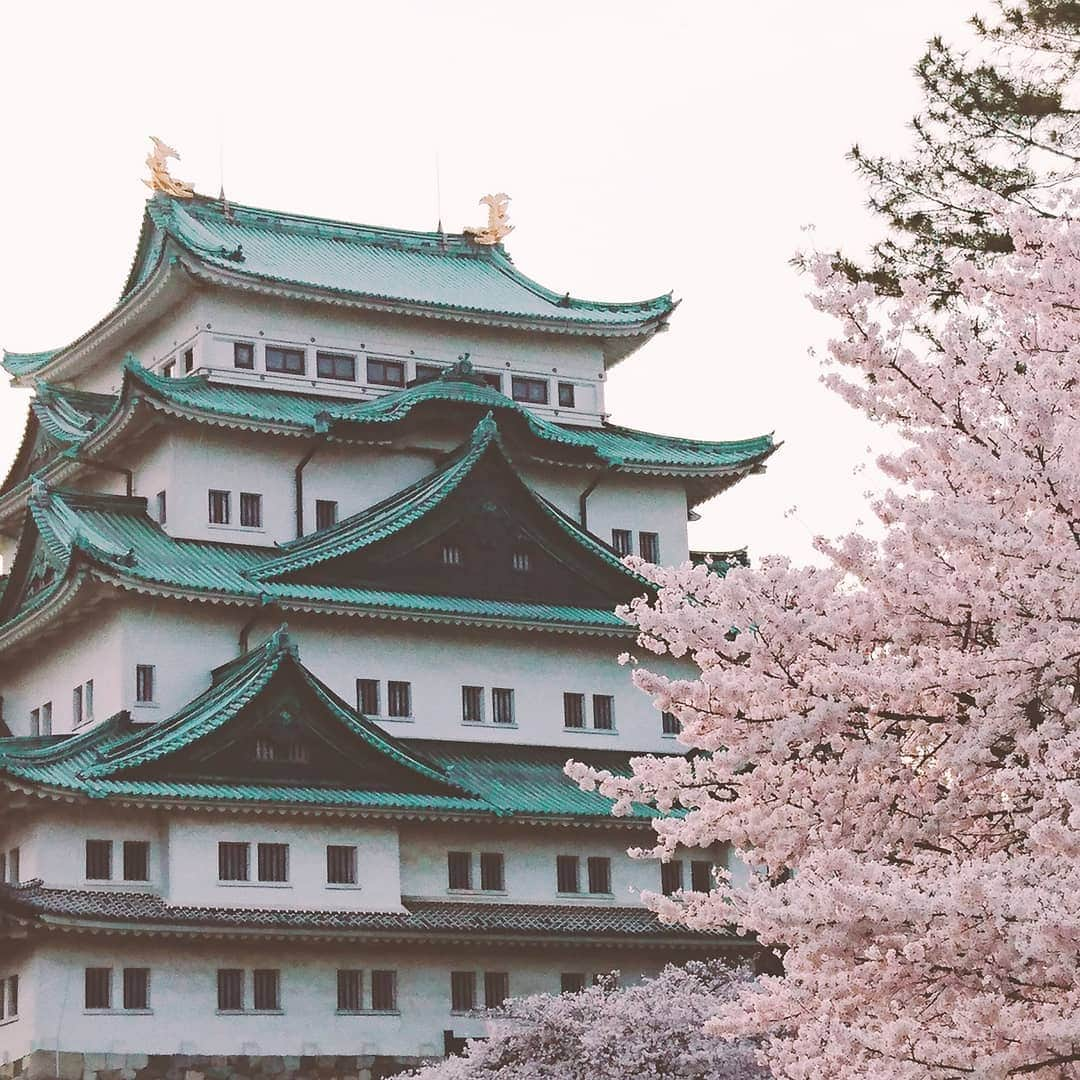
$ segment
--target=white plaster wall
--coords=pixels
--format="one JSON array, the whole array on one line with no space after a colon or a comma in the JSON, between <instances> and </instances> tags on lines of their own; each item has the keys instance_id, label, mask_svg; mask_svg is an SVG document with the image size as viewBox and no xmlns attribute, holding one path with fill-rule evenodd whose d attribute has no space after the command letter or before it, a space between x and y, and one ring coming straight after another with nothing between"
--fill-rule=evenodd
<instances>
[{"instance_id":1,"label":"white plaster wall","mask_svg":"<svg viewBox=\"0 0 1080 1080\"><path fill-rule=\"evenodd\" d=\"M169 902L173 904L212 907L385 911L401 910L397 827L393 824L276 821L232 816L207 818L185 815L170 818L168 828ZM256 876L256 846L259 842L289 844L289 881L285 884L218 882L218 842L250 842L251 878ZM358 887L327 886L325 848L328 844L355 845L358 849Z\"/></svg>"},{"instance_id":2,"label":"white plaster wall","mask_svg":"<svg viewBox=\"0 0 1080 1080\"><path fill-rule=\"evenodd\" d=\"M0 665L0 693L3 697L4 718L15 735L30 734L30 711L51 700L53 705L52 728L54 735L73 731L72 690L90 679L94 680L94 719L99 720L109 717L123 707L126 699L122 678L123 628L125 617L115 608L98 609L54 637L34 643Z\"/></svg>"},{"instance_id":3,"label":"white plaster wall","mask_svg":"<svg viewBox=\"0 0 1080 1080\"><path fill-rule=\"evenodd\" d=\"M0 943L0 978L5 980L12 975L19 975L19 1009L17 1018L0 1021L0 1066L25 1056L39 1045L37 1033L45 1030L49 1025L47 1009L31 989L41 982L40 972L41 964L32 944L26 940L8 939Z\"/></svg>"},{"instance_id":4,"label":"white plaster wall","mask_svg":"<svg viewBox=\"0 0 1080 1080\"><path fill-rule=\"evenodd\" d=\"M338 1054L441 1055L444 1029L459 1036L484 1034L484 1020L450 1013L450 970L476 970L481 996L483 971L508 971L512 996L559 990L561 972L604 972L618 968L625 983L660 969L671 954L556 946L501 950L483 945L460 950L440 947L364 944L255 945L191 942L158 943L137 939L67 939L63 944L43 943L26 967L26 995L41 1006L28 1005L29 1038L14 1025L0 1028L0 1057L30 1043L35 1048L94 1053L301 1055ZM269 966L281 970L281 1015L216 1015L216 971L224 966L246 970L250 995L250 970ZM123 967L150 967L150 1011L146 1014L85 1012L82 975L87 966L113 967L115 1001ZM397 970L399 1015L336 1015L336 971L341 968Z\"/></svg>"}]
</instances>

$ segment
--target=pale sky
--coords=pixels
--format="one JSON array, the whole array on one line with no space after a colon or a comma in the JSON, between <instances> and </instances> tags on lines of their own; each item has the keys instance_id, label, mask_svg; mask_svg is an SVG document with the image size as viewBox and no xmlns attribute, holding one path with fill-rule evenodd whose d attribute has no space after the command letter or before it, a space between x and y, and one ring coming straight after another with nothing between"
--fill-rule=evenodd
<instances>
[{"instance_id":1,"label":"pale sky","mask_svg":"<svg viewBox=\"0 0 1080 1080\"><path fill-rule=\"evenodd\" d=\"M0 346L27 351L65 345L113 306L133 255L146 189L141 182L150 133L160 136L183 154L173 173L215 195L223 161L226 193L236 202L382 225L430 230L436 222L436 158L440 161L442 218L449 231L484 218L476 200L487 191L507 191L516 228L506 246L520 269L549 287L588 299L635 300L671 290L683 301L668 331L619 366L611 375L607 404L615 422L665 433L728 440L773 431L785 441L766 472L707 504L691 535L692 547L779 551L805 561L813 534L838 535L867 515L862 494L874 478L854 472L878 433L820 385L810 347L822 352L832 326L811 311L788 259L813 236L820 247L859 249L879 234L844 152L857 140L868 150L903 151L919 97L911 70L930 35L958 38L977 0L781 0L777 3L548 2L534 5L471 2L196 3L15 4L5 12L0 60L0 215ZM0 387L0 470L6 470L21 433L28 394Z\"/></svg>"}]
</instances>

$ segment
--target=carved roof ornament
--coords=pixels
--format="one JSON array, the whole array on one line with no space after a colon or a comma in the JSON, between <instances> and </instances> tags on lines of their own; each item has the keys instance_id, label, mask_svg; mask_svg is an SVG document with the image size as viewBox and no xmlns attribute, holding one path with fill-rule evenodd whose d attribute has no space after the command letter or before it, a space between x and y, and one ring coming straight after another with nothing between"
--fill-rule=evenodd
<instances>
[{"instance_id":1,"label":"carved roof ornament","mask_svg":"<svg viewBox=\"0 0 1080 1080\"><path fill-rule=\"evenodd\" d=\"M488 220L486 226L465 227L464 233L476 243L489 246L497 244L515 228L509 223L508 212L510 196L504 193L486 195L479 200L479 205L486 205L488 209Z\"/></svg>"},{"instance_id":2,"label":"carved roof ornament","mask_svg":"<svg viewBox=\"0 0 1080 1080\"><path fill-rule=\"evenodd\" d=\"M176 198L192 198L194 194L193 185L170 176L167 163L169 158L180 160L178 152L154 136L150 136L154 148L145 160L150 170L150 178L142 181L151 189Z\"/></svg>"}]
</instances>

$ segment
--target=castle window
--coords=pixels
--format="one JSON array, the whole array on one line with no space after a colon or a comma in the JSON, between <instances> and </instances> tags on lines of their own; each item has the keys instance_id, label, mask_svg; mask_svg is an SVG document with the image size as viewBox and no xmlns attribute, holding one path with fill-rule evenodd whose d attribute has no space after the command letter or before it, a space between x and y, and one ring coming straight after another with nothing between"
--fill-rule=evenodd
<instances>
[{"instance_id":1,"label":"castle window","mask_svg":"<svg viewBox=\"0 0 1080 1080\"><path fill-rule=\"evenodd\" d=\"M123 875L125 881L149 881L149 842L143 841L123 841Z\"/></svg>"},{"instance_id":2,"label":"castle window","mask_svg":"<svg viewBox=\"0 0 1080 1080\"><path fill-rule=\"evenodd\" d=\"M357 711L365 716L374 717L380 716L380 681L375 679L359 678L357 682Z\"/></svg>"},{"instance_id":3,"label":"castle window","mask_svg":"<svg viewBox=\"0 0 1080 1080\"><path fill-rule=\"evenodd\" d=\"M268 739L257 739L255 742L254 755L254 759L261 762L272 761L276 759L276 747L273 741Z\"/></svg>"},{"instance_id":4,"label":"castle window","mask_svg":"<svg viewBox=\"0 0 1080 1080\"><path fill-rule=\"evenodd\" d=\"M317 376L321 378L345 381L355 381L356 375L356 362L355 357L351 355L317 352L316 356L317 370Z\"/></svg>"},{"instance_id":5,"label":"castle window","mask_svg":"<svg viewBox=\"0 0 1080 1080\"><path fill-rule=\"evenodd\" d=\"M283 373L297 375L304 375L306 370L305 354L303 350L267 346L265 352L265 367L267 372Z\"/></svg>"},{"instance_id":6,"label":"castle window","mask_svg":"<svg viewBox=\"0 0 1080 1080\"><path fill-rule=\"evenodd\" d=\"M671 712L665 711L661 713L661 722L662 734L666 736L677 736L681 731L681 723Z\"/></svg>"},{"instance_id":7,"label":"castle window","mask_svg":"<svg viewBox=\"0 0 1080 1080\"><path fill-rule=\"evenodd\" d=\"M587 861L588 889L590 894L611 894L611 860L607 857L589 857Z\"/></svg>"},{"instance_id":8,"label":"castle window","mask_svg":"<svg viewBox=\"0 0 1080 1080\"><path fill-rule=\"evenodd\" d=\"M451 976L451 1011L455 1013L464 1013L471 1012L476 1006L476 973L471 971L452 971Z\"/></svg>"},{"instance_id":9,"label":"castle window","mask_svg":"<svg viewBox=\"0 0 1080 1080\"><path fill-rule=\"evenodd\" d=\"M491 1009L500 1007L509 997L509 974L505 972L485 972L484 977L485 1007Z\"/></svg>"},{"instance_id":10,"label":"castle window","mask_svg":"<svg viewBox=\"0 0 1080 1080\"><path fill-rule=\"evenodd\" d=\"M308 747L305 743L294 740L287 742L284 746L284 760L294 764L307 764L309 761L309 752Z\"/></svg>"},{"instance_id":11,"label":"castle window","mask_svg":"<svg viewBox=\"0 0 1080 1080\"><path fill-rule=\"evenodd\" d=\"M484 891L505 892L505 871L504 856L500 853L485 852L480 854L480 888Z\"/></svg>"},{"instance_id":12,"label":"castle window","mask_svg":"<svg viewBox=\"0 0 1080 1080\"><path fill-rule=\"evenodd\" d=\"M388 713L389 717L406 718L412 716L411 697L411 686L410 682L394 681L389 681L387 687Z\"/></svg>"},{"instance_id":13,"label":"castle window","mask_svg":"<svg viewBox=\"0 0 1080 1080\"><path fill-rule=\"evenodd\" d=\"M541 404L546 405L548 401L548 384L546 380L516 376L512 376L512 396L514 400L534 404Z\"/></svg>"},{"instance_id":14,"label":"castle window","mask_svg":"<svg viewBox=\"0 0 1080 1080\"><path fill-rule=\"evenodd\" d=\"M706 893L712 891L714 880L714 863L710 860L692 860L691 865L691 887L693 891Z\"/></svg>"},{"instance_id":15,"label":"castle window","mask_svg":"<svg viewBox=\"0 0 1080 1080\"><path fill-rule=\"evenodd\" d=\"M110 1009L112 1001L111 989L112 977L112 969L100 967L87 967L84 974L85 996L85 1009Z\"/></svg>"},{"instance_id":16,"label":"castle window","mask_svg":"<svg viewBox=\"0 0 1080 1080\"><path fill-rule=\"evenodd\" d=\"M158 523L164 525L167 519L167 511L166 492L163 490L156 494L156 516Z\"/></svg>"},{"instance_id":17,"label":"castle window","mask_svg":"<svg viewBox=\"0 0 1080 1080\"><path fill-rule=\"evenodd\" d=\"M262 528L262 498L261 494L245 492L240 492L240 523L242 527L253 528Z\"/></svg>"},{"instance_id":18,"label":"castle window","mask_svg":"<svg viewBox=\"0 0 1080 1080\"><path fill-rule=\"evenodd\" d=\"M558 394L559 406L565 408L575 408L575 387L573 383L560 382L558 385Z\"/></svg>"},{"instance_id":19,"label":"castle window","mask_svg":"<svg viewBox=\"0 0 1080 1080\"><path fill-rule=\"evenodd\" d=\"M432 364L416 363L414 382L419 383L426 383L438 378L442 370L441 366Z\"/></svg>"},{"instance_id":20,"label":"castle window","mask_svg":"<svg viewBox=\"0 0 1080 1080\"><path fill-rule=\"evenodd\" d=\"M357 884L357 850L355 846L328 845L326 849L327 861L327 884L352 885Z\"/></svg>"},{"instance_id":21,"label":"castle window","mask_svg":"<svg viewBox=\"0 0 1080 1080\"><path fill-rule=\"evenodd\" d=\"M337 1012L356 1013L363 1010L363 1000L362 991L363 983L361 970L337 970Z\"/></svg>"},{"instance_id":22,"label":"castle window","mask_svg":"<svg viewBox=\"0 0 1080 1080\"><path fill-rule=\"evenodd\" d=\"M622 557L632 554L632 531L623 529L612 529L612 546L616 554Z\"/></svg>"},{"instance_id":23,"label":"castle window","mask_svg":"<svg viewBox=\"0 0 1080 1080\"><path fill-rule=\"evenodd\" d=\"M218 842L218 876L220 881L248 881L250 877L250 852L248 843L238 842Z\"/></svg>"},{"instance_id":24,"label":"castle window","mask_svg":"<svg viewBox=\"0 0 1080 1080\"><path fill-rule=\"evenodd\" d=\"M258 881L263 882L286 882L288 878L288 845L279 843L258 843L257 848L257 865Z\"/></svg>"},{"instance_id":25,"label":"castle window","mask_svg":"<svg viewBox=\"0 0 1080 1080\"><path fill-rule=\"evenodd\" d=\"M513 725L514 721L514 690L507 688L492 688L492 719L495 724Z\"/></svg>"},{"instance_id":26,"label":"castle window","mask_svg":"<svg viewBox=\"0 0 1080 1080\"><path fill-rule=\"evenodd\" d=\"M557 892L561 894L576 894L580 892L579 857L570 855L559 855L556 859Z\"/></svg>"},{"instance_id":27,"label":"castle window","mask_svg":"<svg viewBox=\"0 0 1080 1080\"><path fill-rule=\"evenodd\" d=\"M94 720L94 684L93 679L88 679L84 685L84 711L87 722Z\"/></svg>"},{"instance_id":28,"label":"castle window","mask_svg":"<svg viewBox=\"0 0 1080 1080\"><path fill-rule=\"evenodd\" d=\"M372 970L371 975L371 990L372 996L371 1007L372 1011L381 1012L397 1012L396 984L397 976L394 970Z\"/></svg>"},{"instance_id":29,"label":"castle window","mask_svg":"<svg viewBox=\"0 0 1080 1080\"><path fill-rule=\"evenodd\" d=\"M613 697L608 695L593 695L593 727L597 730L609 731L614 730L614 708Z\"/></svg>"},{"instance_id":30,"label":"castle window","mask_svg":"<svg viewBox=\"0 0 1080 1080\"><path fill-rule=\"evenodd\" d=\"M331 500L316 500L315 507L315 525L317 531L329 528L336 524L338 517L338 502Z\"/></svg>"},{"instance_id":31,"label":"castle window","mask_svg":"<svg viewBox=\"0 0 1080 1080\"><path fill-rule=\"evenodd\" d=\"M461 566L463 561L461 547L455 544L444 544L442 547L442 564L450 566Z\"/></svg>"},{"instance_id":32,"label":"castle window","mask_svg":"<svg viewBox=\"0 0 1080 1080\"><path fill-rule=\"evenodd\" d=\"M404 375L405 371L404 364L400 362L369 357L366 362L367 382L372 384L399 387L404 386L405 380Z\"/></svg>"},{"instance_id":33,"label":"castle window","mask_svg":"<svg viewBox=\"0 0 1080 1080\"><path fill-rule=\"evenodd\" d=\"M501 373L495 372L480 372L481 377L489 387L501 393L503 392L503 378Z\"/></svg>"},{"instance_id":34,"label":"castle window","mask_svg":"<svg viewBox=\"0 0 1080 1080\"><path fill-rule=\"evenodd\" d=\"M658 563L660 558L659 539L658 533L652 532L639 532L639 553L642 558L651 563Z\"/></svg>"},{"instance_id":35,"label":"castle window","mask_svg":"<svg viewBox=\"0 0 1080 1080\"><path fill-rule=\"evenodd\" d=\"M83 687L80 685L73 689L72 695L73 709L72 707L73 726L78 727L84 722L83 701Z\"/></svg>"},{"instance_id":36,"label":"castle window","mask_svg":"<svg viewBox=\"0 0 1080 1080\"><path fill-rule=\"evenodd\" d=\"M683 865L680 859L661 864L661 889L663 894L669 896L683 889Z\"/></svg>"},{"instance_id":37,"label":"castle window","mask_svg":"<svg viewBox=\"0 0 1080 1080\"><path fill-rule=\"evenodd\" d=\"M531 569L531 563L530 552L523 550L518 550L513 552L512 559L512 567L514 571L521 572L529 572Z\"/></svg>"},{"instance_id":38,"label":"castle window","mask_svg":"<svg viewBox=\"0 0 1080 1080\"><path fill-rule=\"evenodd\" d=\"M189 373L193 371L194 365L194 356L192 348L188 348L183 352L184 369L185 373Z\"/></svg>"},{"instance_id":39,"label":"castle window","mask_svg":"<svg viewBox=\"0 0 1080 1080\"><path fill-rule=\"evenodd\" d=\"M580 693L564 692L564 727L574 729L581 729L585 727L585 695Z\"/></svg>"},{"instance_id":40,"label":"castle window","mask_svg":"<svg viewBox=\"0 0 1080 1080\"><path fill-rule=\"evenodd\" d=\"M233 342L234 368L246 370L253 370L255 366L254 359L254 344L249 342Z\"/></svg>"},{"instance_id":41,"label":"castle window","mask_svg":"<svg viewBox=\"0 0 1080 1080\"><path fill-rule=\"evenodd\" d=\"M155 666L148 664L137 664L136 669L136 703L150 703L154 702L155 684Z\"/></svg>"},{"instance_id":42,"label":"castle window","mask_svg":"<svg viewBox=\"0 0 1080 1080\"><path fill-rule=\"evenodd\" d=\"M162 375L166 378L173 378L175 375L175 360L170 360L162 366Z\"/></svg>"},{"instance_id":43,"label":"castle window","mask_svg":"<svg viewBox=\"0 0 1080 1080\"><path fill-rule=\"evenodd\" d=\"M112 879L112 842L108 840L91 840L85 842L85 879L90 880L104 881Z\"/></svg>"},{"instance_id":44,"label":"castle window","mask_svg":"<svg viewBox=\"0 0 1080 1080\"><path fill-rule=\"evenodd\" d=\"M20 847L15 847L9 850L7 861L8 865L8 880L10 885L19 885L21 878L20 855Z\"/></svg>"},{"instance_id":45,"label":"castle window","mask_svg":"<svg viewBox=\"0 0 1080 1080\"><path fill-rule=\"evenodd\" d=\"M217 1006L219 1011L226 1012L238 1012L243 1010L244 972L239 969L218 969L217 976Z\"/></svg>"},{"instance_id":46,"label":"castle window","mask_svg":"<svg viewBox=\"0 0 1080 1080\"><path fill-rule=\"evenodd\" d=\"M40 708L34 708L30 714L30 734L33 736L41 735Z\"/></svg>"},{"instance_id":47,"label":"castle window","mask_svg":"<svg viewBox=\"0 0 1080 1080\"><path fill-rule=\"evenodd\" d=\"M210 524L217 524L228 525L231 520L231 496L229 491L211 489L208 493L208 519Z\"/></svg>"},{"instance_id":48,"label":"castle window","mask_svg":"<svg viewBox=\"0 0 1080 1080\"><path fill-rule=\"evenodd\" d=\"M471 852L451 851L447 853L448 876L448 888L452 890L469 890L473 889L472 880L472 859Z\"/></svg>"},{"instance_id":49,"label":"castle window","mask_svg":"<svg viewBox=\"0 0 1080 1080\"><path fill-rule=\"evenodd\" d=\"M254 969L253 974L253 1011L260 1012L271 1012L280 1011L280 972L276 969Z\"/></svg>"},{"instance_id":50,"label":"castle window","mask_svg":"<svg viewBox=\"0 0 1080 1080\"><path fill-rule=\"evenodd\" d=\"M50 701L43 704L40 709L40 734L47 736L52 734L52 702Z\"/></svg>"},{"instance_id":51,"label":"castle window","mask_svg":"<svg viewBox=\"0 0 1080 1080\"><path fill-rule=\"evenodd\" d=\"M462 686L462 717L464 723L483 723L483 687L475 686Z\"/></svg>"},{"instance_id":52,"label":"castle window","mask_svg":"<svg viewBox=\"0 0 1080 1080\"><path fill-rule=\"evenodd\" d=\"M0 979L0 1014L9 1020L17 1017L19 1006L19 976L15 974L7 977L6 1011L4 1008L3 995L4 984Z\"/></svg>"},{"instance_id":53,"label":"castle window","mask_svg":"<svg viewBox=\"0 0 1080 1080\"><path fill-rule=\"evenodd\" d=\"M144 1011L149 1009L149 968L124 968L123 973L123 1009L128 1010Z\"/></svg>"}]
</instances>

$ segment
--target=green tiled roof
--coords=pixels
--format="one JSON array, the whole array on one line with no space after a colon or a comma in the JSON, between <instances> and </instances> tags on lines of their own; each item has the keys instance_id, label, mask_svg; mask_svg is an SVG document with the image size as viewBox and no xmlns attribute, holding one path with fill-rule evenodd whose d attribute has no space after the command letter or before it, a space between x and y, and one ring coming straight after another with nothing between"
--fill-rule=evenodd
<instances>
[{"instance_id":1,"label":"green tiled roof","mask_svg":"<svg viewBox=\"0 0 1080 1080\"><path fill-rule=\"evenodd\" d=\"M256 580L255 573L278 562L282 549L171 538L147 515L145 499L50 490L39 484L30 500L32 516L54 568L60 576L69 570L76 551L110 576L125 583L196 593L234 596L257 602L276 599L298 607L332 605L369 612L397 612L404 616L496 620L533 625L627 630L626 624L610 610L450 596L420 594L376 588ZM11 622L44 605L51 593L45 589L20 609L6 613ZM61 580L49 588L58 590Z\"/></svg>"},{"instance_id":2,"label":"green tiled roof","mask_svg":"<svg viewBox=\"0 0 1080 1080\"><path fill-rule=\"evenodd\" d=\"M663 325L676 306L670 294L628 303L582 300L544 287L520 273L501 245L483 247L462 234L445 234L380 228L231 204L201 196L181 201L158 193L147 202L137 251L117 309L138 293L164 263L182 259L189 275L250 289L279 290L390 312L610 339L627 339L611 350L614 357L625 355ZM66 347L33 353L3 352L2 366L17 378L37 373L86 338L86 333Z\"/></svg>"},{"instance_id":3,"label":"green tiled roof","mask_svg":"<svg viewBox=\"0 0 1080 1080\"><path fill-rule=\"evenodd\" d=\"M283 627L258 648L214 671L210 687L169 718L157 724L134 726L123 713L80 734L59 738L0 738L0 777L69 791L93 798L132 797L333 806L344 808L476 813L490 816L525 815L605 818L610 812L610 801L595 792L583 792L562 773L569 755L616 773L628 773L630 754L621 752L401 739L393 737L346 705L300 663L297 652ZM377 788L353 787L339 778L320 781L319 776L261 782L247 775L234 778L175 769L177 757L206 762L205 740L241 721L249 706L272 713L282 691L270 691L274 679L286 678L285 693L298 686L315 703L302 710L302 725L329 724L339 737L377 763L381 782ZM636 806L632 816L645 820L656 815L650 807Z\"/></svg>"}]
</instances>

